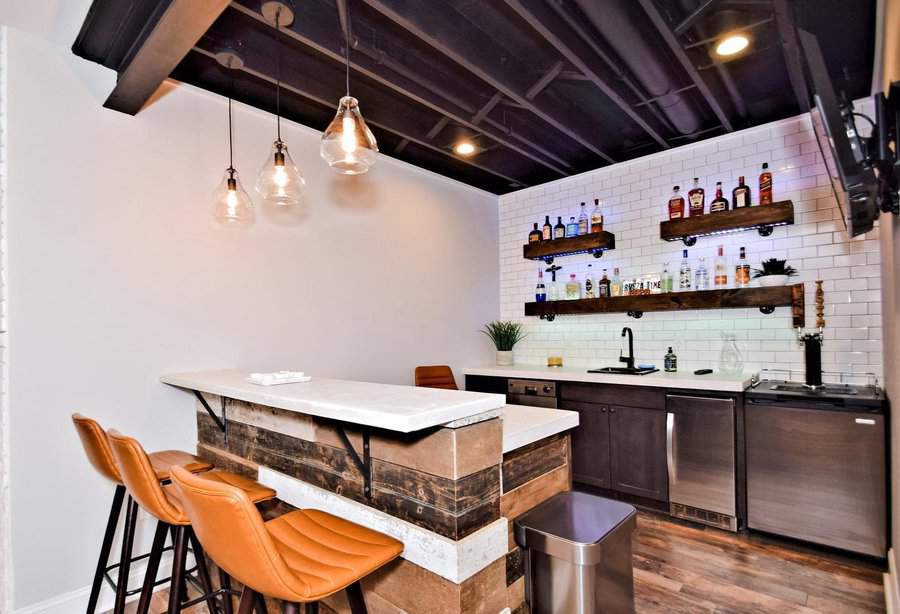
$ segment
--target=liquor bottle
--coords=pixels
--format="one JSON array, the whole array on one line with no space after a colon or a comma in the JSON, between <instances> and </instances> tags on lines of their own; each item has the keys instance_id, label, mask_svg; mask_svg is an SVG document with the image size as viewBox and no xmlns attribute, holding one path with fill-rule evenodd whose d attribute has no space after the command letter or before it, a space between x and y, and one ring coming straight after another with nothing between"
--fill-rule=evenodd
<instances>
[{"instance_id":1,"label":"liquor bottle","mask_svg":"<svg viewBox=\"0 0 900 614\"><path fill-rule=\"evenodd\" d=\"M580 212L578 218L578 235L584 235L590 233L590 224L589 217L586 210L584 201L580 206Z\"/></svg>"},{"instance_id":2,"label":"liquor bottle","mask_svg":"<svg viewBox=\"0 0 900 614\"><path fill-rule=\"evenodd\" d=\"M591 214L591 233L598 233L603 231L603 223L604 219L600 207L600 201L596 197L594 201L595 205Z\"/></svg>"},{"instance_id":3,"label":"liquor bottle","mask_svg":"<svg viewBox=\"0 0 900 614\"><path fill-rule=\"evenodd\" d=\"M613 277L611 283L610 292L610 296L614 297L618 297L623 295L622 288L622 282L620 276L619 267L614 267Z\"/></svg>"},{"instance_id":4,"label":"liquor bottle","mask_svg":"<svg viewBox=\"0 0 900 614\"><path fill-rule=\"evenodd\" d=\"M664 358L664 372L677 372L677 357L673 351L673 347L669 346L668 351Z\"/></svg>"},{"instance_id":5,"label":"liquor bottle","mask_svg":"<svg viewBox=\"0 0 900 614\"><path fill-rule=\"evenodd\" d=\"M540 268L538 271L538 279L535 292L535 298L536 302L545 302L547 298L546 290L543 279L543 272Z\"/></svg>"},{"instance_id":6,"label":"liquor bottle","mask_svg":"<svg viewBox=\"0 0 900 614\"><path fill-rule=\"evenodd\" d=\"M675 185L673 189L673 193L668 202L669 219L672 220L684 218L684 199L680 194L680 186Z\"/></svg>"},{"instance_id":7,"label":"liquor bottle","mask_svg":"<svg viewBox=\"0 0 900 614\"><path fill-rule=\"evenodd\" d=\"M745 247L740 247L740 256L735 268L735 287L748 287L750 284L750 266L746 256Z\"/></svg>"},{"instance_id":8,"label":"liquor bottle","mask_svg":"<svg viewBox=\"0 0 900 614\"><path fill-rule=\"evenodd\" d=\"M538 228L538 223L534 223L533 230L529 233L528 238L528 243L539 242L542 240L543 236L542 232Z\"/></svg>"},{"instance_id":9,"label":"liquor bottle","mask_svg":"<svg viewBox=\"0 0 900 614\"><path fill-rule=\"evenodd\" d=\"M767 205L772 204L773 200L772 187L772 175L768 168L768 163L764 162L762 165L762 171L759 177L759 205Z\"/></svg>"},{"instance_id":10,"label":"liquor bottle","mask_svg":"<svg viewBox=\"0 0 900 614\"><path fill-rule=\"evenodd\" d=\"M705 214L705 190L699 185L699 179L695 177L693 180L693 188L688 193L689 213L690 217L699 216Z\"/></svg>"},{"instance_id":11,"label":"liquor bottle","mask_svg":"<svg viewBox=\"0 0 900 614\"><path fill-rule=\"evenodd\" d=\"M576 300L581 298L581 286L576 277L576 273L572 273L570 276L570 280L566 283L565 288L566 300Z\"/></svg>"},{"instance_id":12,"label":"liquor bottle","mask_svg":"<svg viewBox=\"0 0 900 614\"><path fill-rule=\"evenodd\" d=\"M598 296L601 298L609 298L611 294L611 283L607 275L607 269L603 269L602 276L598 283Z\"/></svg>"},{"instance_id":13,"label":"liquor bottle","mask_svg":"<svg viewBox=\"0 0 900 614\"><path fill-rule=\"evenodd\" d=\"M574 237L578 235L578 231L579 227L576 221L574 216L571 216L568 224L566 225L565 234L566 237Z\"/></svg>"},{"instance_id":14,"label":"liquor bottle","mask_svg":"<svg viewBox=\"0 0 900 614\"><path fill-rule=\"evenodd\" d=\"M553 238L556 239L564 238L566 235L566 227L561 220L561 216L558 216L558 221L554 228L554 233Z\"/></svg>"},{"instance_id":15,"label":"liquor bottle","mask_svg":"<svg viewBox=\"0 0 900 614\"><path fill-rule=\"evenodd\" d=\"M553 240L553 227L550 222L549 215L545 216L545 222L542 228L542 240Z\"/></svg>"},{"instance_id":16,"label":"liquor bottle","mask_svg":"<svg viewBox=\"0 0 900 614\"><path fill-rule=\"evenodd\" d=\"M585 278L584 289L584 298L596 298L595 293L595 281L593 276L592 265L588 263L588 270L587 274Z\"/></svg>"},{"instance_id":17,"label":"liquor bottle","mask_svg":"<svg viewBox=\"0 0 900 614\"><path fill-rule=\"evenodd\" d=\"M709 210L710 213L720 212L729 210L729 202L723 195L722 185L721 181L716 183L715 199L711 202Z\"/></svg>"},{"instance_id":18,"label":"liquor bottle","mask_svg":"<svg viewBox=\"0 0 900 614\"><path fill-rule=\"evenodd\" d=\"M560 293L559 286L556 281L555 276L555 270L549 285L548 300L551 301L556 301L560 300Z\"/></svg>"},{"instance_id":19,"label":"liquor bottle","mask_svg":"<svg viewBox=\"0 0 900 614\"><path fill-rule=\"evenodd\" d=\"M674 288L674 278L672 273L669 267L669 262L665 262L663 270L661 277L661 291L664 293L668 293L673 292Z\"/></svg>"},{"instance_id":20,"label":"liquor bottle","mask_svg":"<svg viewBox=\"0 0 900 614\"><path fill-rule=\"evenodd\" d=\"M727 266L724 254L724 247L720 244L718 247L718 254L714 264L714 288L721 289L727 288L728 284Z\"/></svg>"},{"instance_id":21,"label":"liquor bottle","mask_svg":"<svg viewBox=\"0 0 900 614\"><path fill-rule=\"evenodd\" d=\"M705 257L700 257L696 272L695 279L694 289L700 291L709 289L709 273L706 265L706 261Z\"/></svg>"},{"instance_id":22,"label":"liquor bottle","mask_svg":"<svg viewBox=\"0 0 900 614\"><path fill-rule=\"evenodd\" d=\"M679 290L684 291L689 291L692 287L692 273L690 263L688 259L688 251L686 248L683 252L683 257L679 271Z\"/></svg>"},{"instance_id":23,"label":"liquor bottle","mask_svg":"<svg viewBox=\"0 0 900 614\"><path fill-rule=\"evenodd\" d=\"M732 202L732 208L735 209L749 207L751 204L751 192L749 186L745 185L745 176L739 176L739 185L733 189Z\"/></svg>"}]
</instances>

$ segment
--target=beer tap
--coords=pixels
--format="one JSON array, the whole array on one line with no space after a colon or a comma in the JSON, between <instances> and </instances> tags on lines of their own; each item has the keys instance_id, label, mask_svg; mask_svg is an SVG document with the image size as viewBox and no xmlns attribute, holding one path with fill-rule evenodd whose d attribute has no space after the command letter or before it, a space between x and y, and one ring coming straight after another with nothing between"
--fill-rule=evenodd
<instances>
[{"instance_id":1,"label":"beer tap","mask_svg":"<svg viewBox=\"0 0 900 614\"><path fill-rule=\"evenodd\" d=\"M814 390L822 387L822 369L821 350L824 338L825 319L824 314L824 291L822 287L823 281L817 279L815 296L816 306L816 330L808 332L804 331L802 327L797 327L797 333L798 341L804 346L805 354L805 382L808 387Z\"/></svg>"}]
</instances>

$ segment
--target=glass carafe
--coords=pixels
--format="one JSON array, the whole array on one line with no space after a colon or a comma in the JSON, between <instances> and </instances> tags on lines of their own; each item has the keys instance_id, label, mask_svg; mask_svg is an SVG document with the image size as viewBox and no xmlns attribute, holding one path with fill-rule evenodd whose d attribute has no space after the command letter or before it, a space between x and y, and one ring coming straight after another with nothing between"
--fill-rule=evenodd
<instances>
[{"instance_id":1,"label":"glass carafe","mask_svg":"<svg viewBox=\"0 0 900 614\"><path fill-rule=\"evenodd\" d=\"M722 374L738 374L743 372L744 364L742 355L737 345L736 338L734 334L722 334L722 346L719 359L719 369Z\"/></svg>"}]
</instances>

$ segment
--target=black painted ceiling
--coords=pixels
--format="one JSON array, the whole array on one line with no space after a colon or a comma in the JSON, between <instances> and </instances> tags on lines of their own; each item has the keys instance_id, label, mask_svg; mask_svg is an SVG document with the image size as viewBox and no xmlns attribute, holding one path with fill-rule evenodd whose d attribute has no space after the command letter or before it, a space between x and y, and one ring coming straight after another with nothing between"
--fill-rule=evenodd
<instances>
[{"instance_id":1,"label":"black painted ceiling","mask_svg":"<svg viewBox=\"0 0 900 614\"><path fill-rule=\"evenodd\" d=\"M804 110L801 67L793 53L793 27L798 26L817 34L836 84L853 99L869 94L875 25L876 0L294 0L295 21L280 34L261 16L262 0L236 0L229 5L172 72L170 77L274 112L278 50L281 45L282 113L288 118L322 131L331 119L344 89L342 9L349 10L351 28L351 87L383 153L499 194L798 113ZM72 51L122 73L165 10L175 0L95 0ZM711 40L723 31L751 27L751 52L724 64L710 56ZM213 55L229 48L239 54L246 65L240 70L223 68ZM475 141L481 150L469 159L455 155L451 146L464 136Z\"/></svg>"}]
</instances>

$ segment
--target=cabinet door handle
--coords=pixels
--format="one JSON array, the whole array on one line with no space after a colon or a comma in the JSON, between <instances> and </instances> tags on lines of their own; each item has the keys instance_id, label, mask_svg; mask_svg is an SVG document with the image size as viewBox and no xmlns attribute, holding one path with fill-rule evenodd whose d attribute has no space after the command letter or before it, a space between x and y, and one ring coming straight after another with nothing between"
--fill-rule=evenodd
<instances>
[{"instance_id":1,"label":"cabinet door handle","mask_svg":"<svg viewBox=\"0 0 900 614\"><path fill-rule=\"evenodd\" d=\"M605 406L603 407L601 407L601 413L606 413L607 409Z\"/></svg>"},{"instance_id":2,"label":"cabinet door handle","mask_svg":"<svg viewBox=\"0 0 900 614\"><path fill-rule=\"evenodd\" d=\"M677 480L677 469L675 459L674 443L675 425L675 414L671 412L667 412L666 417L666 445L667 467L670 488Z\"/></svg>"},{"instance_id":3,"label":"cabinet door handle","mask_svg":"<svg viewBox=\"0 0 900 614\"><path fill-rule=\"evenodd\" d=\"M875 425L876 423L877 422L873 419L863 418L856 418L855 421L856 424L867 425Z\"/></svg>"},{"instance_id":4,"label":"cabinet door handle","mask_svg":"<svg viewBox=\"0 0 900 614\"><path fill-rule=\"evenodd\" d=\"M611 408L613 407L609 408L610 413L615 413L615 408Z\"/></svg>"}]
</instances>

